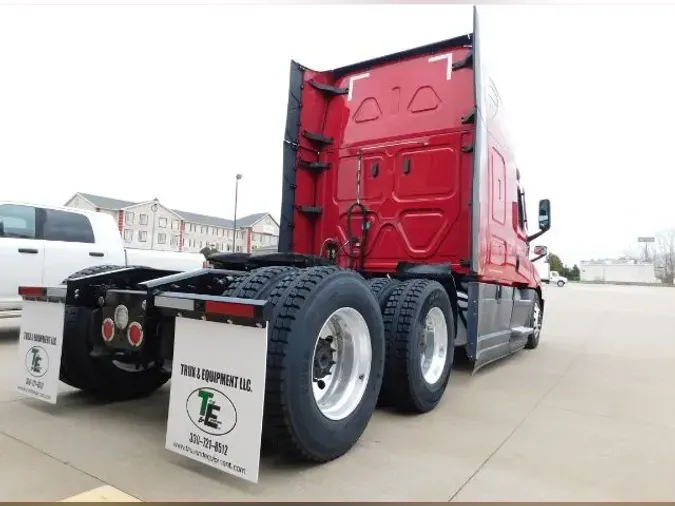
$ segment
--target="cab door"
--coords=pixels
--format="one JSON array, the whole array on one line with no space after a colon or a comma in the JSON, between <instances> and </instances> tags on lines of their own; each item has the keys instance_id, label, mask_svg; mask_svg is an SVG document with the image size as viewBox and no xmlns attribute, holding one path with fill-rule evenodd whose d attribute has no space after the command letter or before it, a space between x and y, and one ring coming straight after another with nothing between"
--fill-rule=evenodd
<instances>
[{"instance_id":1,"label":"cab door","mask_svg":"<svg viewBox=\"0 0 675 506\"><path fill-rule=\"evenodd\" d=\"M62 210L46 209L40 209L44 217L45 259L46 270L44 276L46 285L59 284L63 279L80 270L101 264L106 263L106 252L101 250L96 240L91 222L87 216L81 213Z\"/></svg>"},{"instance_id":2,"label":"cab door","mask_svg":"<svg viewBox=\"0 0 675 506\"><path fill-rule=\"evenodd\" d=\"M27 205L6 203L0 205L0 311L20 309L22 300L18 293L18 286L38 286L42 284L43 279L45 252L45 247L37 210L34 206Z\"/></svg>"}]
</instances>

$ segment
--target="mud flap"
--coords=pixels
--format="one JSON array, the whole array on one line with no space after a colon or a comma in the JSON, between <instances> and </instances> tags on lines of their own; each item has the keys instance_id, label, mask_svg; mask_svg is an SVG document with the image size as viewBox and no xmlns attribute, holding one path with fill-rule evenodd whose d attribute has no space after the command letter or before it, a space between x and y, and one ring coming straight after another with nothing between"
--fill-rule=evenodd
<instances>
[{"instance_id":1,"label":"mud flap","mask_svg":"<svg viewBox=\"0 0 675 506\"><path fill-rule=\"evenodd\" d=\"M61 302L51 302L40 300L24 300L22 309L20 335L18 350L18 369L16 389L20 394L53 404L57 403L62 348L65 311L65 304Z\"/></svg>"},{"instance_id":2,"label":"mud flap","mask_svg":"<svg viewBox=\"0 0 675 506\"><path fill-rule=\"evenodd\" d=\"M244 324L211 321L177 316L175 322L174 347L169 407L165 447L169 450L235 476L257 483L259 471L267 350L267 327L264 323Z\"/></svg>"}]
</instances>

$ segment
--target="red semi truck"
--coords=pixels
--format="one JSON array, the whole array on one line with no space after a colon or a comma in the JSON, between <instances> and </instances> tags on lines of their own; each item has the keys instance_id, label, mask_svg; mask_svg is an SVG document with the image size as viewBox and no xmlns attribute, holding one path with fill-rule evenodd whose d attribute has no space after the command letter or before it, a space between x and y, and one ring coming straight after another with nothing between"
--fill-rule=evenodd
<instances>
[{"instance_id":1,"label":"red semi truck","mask_svg":"<svg viewBox=\"0 0 675 506\"><path fill-rule=\"evenodd\" d=\"M17 387L23 394L56 403L59 381L109 401L145 397L172 378L166 448L256 482L261 440L292 456L321 463L341 456L359 440L377 405L421 413L435 409L447 388L456 352L462 352L476 369L519 350L538 346L544 307L540 281L529 256L531 241L550 228L550 202L542 199L538 206L538 232L529 235L523 186L506 133L501 98L482 58L480 26L474 9L474 33L330 71L314 71L292 61L284 145L281 222L278 252L255 254L215 254L209 258L212 267L191 272L173 272L145 267L100 266L73 274L58 287L21 287L25 301L20 350L21 367L26 370Z\"/></svg>"}]
</instances>

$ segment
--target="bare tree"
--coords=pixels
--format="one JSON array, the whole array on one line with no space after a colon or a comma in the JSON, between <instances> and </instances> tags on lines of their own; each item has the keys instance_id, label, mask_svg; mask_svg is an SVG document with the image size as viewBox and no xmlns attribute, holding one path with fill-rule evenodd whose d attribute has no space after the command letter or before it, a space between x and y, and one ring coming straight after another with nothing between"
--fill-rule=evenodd
<instances>
[{"instance_id":1,"label":"bare tree","mask_svg":"<svg viewBox=\"0 0 675 506\"><path fill-rule=\"evenodd\" d=\"M675 228L658 233L656 238L655 257L656 276L664 283L672 284L675 277Z\"/></svg>"}]
</instances>

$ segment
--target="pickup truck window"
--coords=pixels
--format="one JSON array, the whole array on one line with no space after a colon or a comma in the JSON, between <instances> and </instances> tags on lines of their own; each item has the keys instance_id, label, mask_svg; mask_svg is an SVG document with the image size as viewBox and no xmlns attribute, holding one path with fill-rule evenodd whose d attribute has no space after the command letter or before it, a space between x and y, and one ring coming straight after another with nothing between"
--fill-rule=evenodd
<instances>
[{"instance_id":1,"label":"pickup truck window","mask_svg":"<svg viewBox=\"0 0 675 506\"><path fill-rule=\"evenodd\" d=\"M30 206L6 204L0 206L0 237L12 238L36 239L36 209Z\"/></svg>"},{"instance_id":2,"label":"pickup truck window","mask_svg":"<svg viewBox=\"0 0 675 506\"><path fill-rule=\"evenodd\" d=\"M93 244L95 241L93 230L90 222L88 218L80 214L57 210L46 210L46 214L44 228L44 236L46 241L55 241L85 243Z\"/></svg>"}]
</instances>

